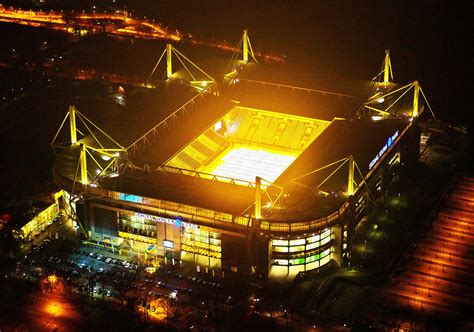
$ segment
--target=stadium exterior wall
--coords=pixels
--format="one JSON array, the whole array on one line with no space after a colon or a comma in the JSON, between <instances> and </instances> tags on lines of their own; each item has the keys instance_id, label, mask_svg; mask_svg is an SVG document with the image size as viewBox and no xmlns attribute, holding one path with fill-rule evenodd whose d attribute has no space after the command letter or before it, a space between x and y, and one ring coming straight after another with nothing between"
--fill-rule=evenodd
<instances>
[{"instance_id":1,"label":"stadium exterior wall","mask_svg":"<svg viewBox=\"0 0 474 332\"><path fill-rule=\"evenodd\" d=\"M401 170L408 167L418 159L419 142L419 131L416 126L411 126L407 133L387 155L371 174L364 185L335 212L323 218L302 223L256 221L248 218L157 199L119 192L99 187L81 187L82 198L78 203L81 216L80 220L85 227L89 239L103 243L152 263L158 260L190 262L210 273L255 273L273 278L292 278L301 272L316 271L334 265L338 266L350 264L350 253L357 224L365 219L369 219L375 202L383 200L391 186L402 174ZM71 192L72 182L62 176L54 169L54 176L57 183Z\"/></svg>"}]
</instances>

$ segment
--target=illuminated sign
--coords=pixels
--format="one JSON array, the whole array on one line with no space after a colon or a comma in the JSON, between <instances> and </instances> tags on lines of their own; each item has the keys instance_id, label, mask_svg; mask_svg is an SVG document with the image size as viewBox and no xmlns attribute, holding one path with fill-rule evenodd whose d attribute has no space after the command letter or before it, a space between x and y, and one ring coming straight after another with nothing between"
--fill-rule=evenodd
<instances>
[{"instance_id":1,"label":"illuminated sign","mask_svg":"<svg viewBox=\"0 0 474 332\"><path fill-rule=\"evenodd\" d=\"M165 240L163 242L163 247L171 249L174 249L174 243L173 241Z\"/></svg>"},{"instance_id":2,"label":"illuminated sign","mask_svg":"<svg viewBox=\"0 0 474 332\"><path fill-rule=\"evenodd\" d=\"M142 203L143 199L141 196L134 195L130 194L120 193L119 197L121 198L119 199L126 201L134 203Z\"/></svg>"},{"instance_id":3,"label":"illuminated sign","mask_svg":"<svg viewBox=\"0 0 474 332\"><path fill-rule=\"evenodd\" d=\"M141 218L167 224L174 225L180 227L188 228L199 229L199 226L197 225L182 221L178 219L173 219L165 217L152 215L141 213L135 213L135 216Z\"/></svg>"},{"instance_id":4,"label":"illuminated sign","mask_svg":"<svg viewBox=\"0 0 474 332\"><path fill-rule=\"evenodd\" d=\"M392 136L388 137L386 144L384 145L378 153L369 164L369 170L377 163L387 150L388 150L398 137L399 135L399 131L396 131Z\"/></svg>"}]
</instances>

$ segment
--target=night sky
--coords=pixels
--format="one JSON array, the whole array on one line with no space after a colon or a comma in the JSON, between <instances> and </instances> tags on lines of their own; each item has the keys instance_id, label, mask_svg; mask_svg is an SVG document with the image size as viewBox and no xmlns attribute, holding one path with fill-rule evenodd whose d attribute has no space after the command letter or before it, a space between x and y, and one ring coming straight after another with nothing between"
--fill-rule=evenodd
<instances>
[{"instance_id":1,"label":"night sky","mask_svg":"<svg viewBox=\"0 0 474 332\"><path fill-rule=\"evenodd\" d=\"M419 80L435 111L442 118L461 123L473 117L467 111L473 104L464 97L472 93L472 82L468 78L472 72L472 53L470 49L472 30L469 20L473 7L471 1L277 1L163 1L158 4L151 5L155 1L143 1L146 12L169 23L169 25L183 30L224 39L236 38L244 27L249 29L254 46L286 55L289 65L296 66L305 71L324 72L361 79L371 79L381 66L385 48L390 48L395 80L398 84Z\"/></svg>"},{"instance_id":2,"label":"night sky","mask_svg":"<svg viewBox=\"0 0 474 332\"><path fill-rule=\"evenodd\" d=\"M391 49L392 64L396 82L401 84L419 80L435 112L440 118L456 123L467 125L472 102L466 98L472 91L472 82L468 79L472 71L472 28L469 22L473 9L472 1L261 1L233 1L148 0L136 1L126 0L72 1L46 0L43 5L36 1L11 1L15 7L32 8L92 9L93 4L99 10L112 10L116 8L126 8L136 16L152 18L170 27L201 37L211 37L229 41L238 40L243 29L248 27L254 48L287 56L287 65L297 67L296 71L333 74L360 79L370 79L377 74L382 62L385 48Z\"/></svg>"}]
</instances>

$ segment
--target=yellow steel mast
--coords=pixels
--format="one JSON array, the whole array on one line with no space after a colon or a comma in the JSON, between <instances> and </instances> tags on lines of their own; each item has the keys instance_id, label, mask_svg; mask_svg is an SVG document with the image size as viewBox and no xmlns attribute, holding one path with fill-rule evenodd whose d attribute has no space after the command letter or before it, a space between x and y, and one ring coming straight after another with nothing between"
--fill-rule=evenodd
<instances>
[{"instance_id":1,"label":"yellow steel mast","mask_svg":"<svg viewBox=\"0 0 474 332\"><path fill-rule=\"evenodd\" d=\"M387 49L385 52L384 67L384 78L383 82L385 83L389 83L390 81L390 76L393 81L393 75L391 66L390 55L390 50Z\"/></svg>"},{"instance_id":2,"label":"yellow steel mast","mask_svg":"<svg viewBox=\"0 0 474 332\"><path fill-rule=\"evenodd\" d=\"M419 106L418 103L419 99L419 95L420 87L418 81L416 81L412 84L414 85L414 90L413 107L412 118L416 118L418 115Z\"/></svg>"},{"instance_id":3,"label":"yellow steel mast","mask_svg":"<svg viewBox=\"0 0 474 332\"><path fill-rule=\"evenodd\" d=\"M244 30L243 35L243 59L244 63L247 63L248 61L248 57L249 53L248 48L248 30Z\"/></svg>"},{"instance_id":4,"label":"yellow steel mast","mask_svg":"<svg viewBox=\"0 0 474 332\"><path fill-rule=\"evenodd\" d=\"M169 43L167 43L166 46L166 50L167 68L166 66L167 71L166 71L168 80L172 75L172 45Z\"/></svg>"},{"instance_id":5,"label":"yellow steel mast","mask_svg":"<svg viewBox=\"0 0 474 332\"><path fill-rule=\"evenodd\" d=\"M256 183L255 202L255 219L259 220L260 218L261 220L261 178L257 176L256 178L255 185Z\"/></svg>"},{"instance_id":6,"label":"yellow steel mast","mask_svg":"<svg viewBox=\"0 0 474 332\"><path fill-rule=\"evenodd\" d=\"M354 191L354 159L352 155L351 154L348 158L348 163L349 169L348 176L348 180L347 195L349 196L353 195Z\"/></svg>"},{"instance_id":7,"label":"yellow steel mast","mask_svg":"<svg viewBox=\"0 0 474 332\"><path fill-rule=\"evenodd\" d=\"M80 181L83 185L87 185L88 184L87 165L86 157L87 155L86 146L84 143L80 143L81 148L80 152L80 156L79 160L80 164Z\"/></svg>"},{"instance_id":8,"label":"yellow steel mast","mask_svg":"<svg viewBox=\"0 0 474 332\"><path fill-rule=\"evenodd\" d=\"M71 105L70 107L69 105L69 112L70 126L70 130L71 144L73 144L77 143L76 121L75 112L76 111L75 107Z\"/></svg>"}]
</instances>

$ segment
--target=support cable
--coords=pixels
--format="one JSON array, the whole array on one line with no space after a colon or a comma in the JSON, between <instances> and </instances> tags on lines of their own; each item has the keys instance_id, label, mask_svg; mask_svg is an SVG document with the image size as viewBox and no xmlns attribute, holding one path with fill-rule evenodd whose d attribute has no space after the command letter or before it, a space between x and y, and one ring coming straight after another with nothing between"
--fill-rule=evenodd
<instances>
[{"instance_id":1,"label":"support cable","mask_svg":"<svg viewBox=\"0 0 474 332\"><path fill-rule=\"evenodd\" d=\"M166 48L162 53L159 59L153 69L151 73L148 77L146 83L147 81L147 85L149 81L150 80L154 73L161 61L163 57L166 52Z\"/></svg>"},{"instance_id":2,"label":"support cable","mask_svg":"<svg viewBox=\"0 0 474 332\"><path fill-rule=\"evenodd\" d=\"M192 65L197 69L209 79L212 81L215 81L215 79L214 79L210 76L204 71L190 60L183 54L179 51L177 49L173 48L174 51L176 52Z\"/></svg>"},{"instance_id":3,"label":"support cable","mask_svg":"<svg viewBox=\"0 0 474 332\"><path fill-rule=\"evenodd\" d=\"M178 54L178 52L177 54L174 48L171 50L174 52L176 53L174 53L185 69L194 81L196 81L196 79L189 69L187 67Z\"/></svg>"},{"instance_id":4,"label":"support cable","mask_svg":"<svg viewBox=\"0 0 474 332\"><path fill-rule=\"evenodd\" d=\"M428 101L428 100L425 95L421 87L420 88L421 93L423 97L423 98L425 101L434 119L437 119Z\"/></svg>"}]
</instances>

